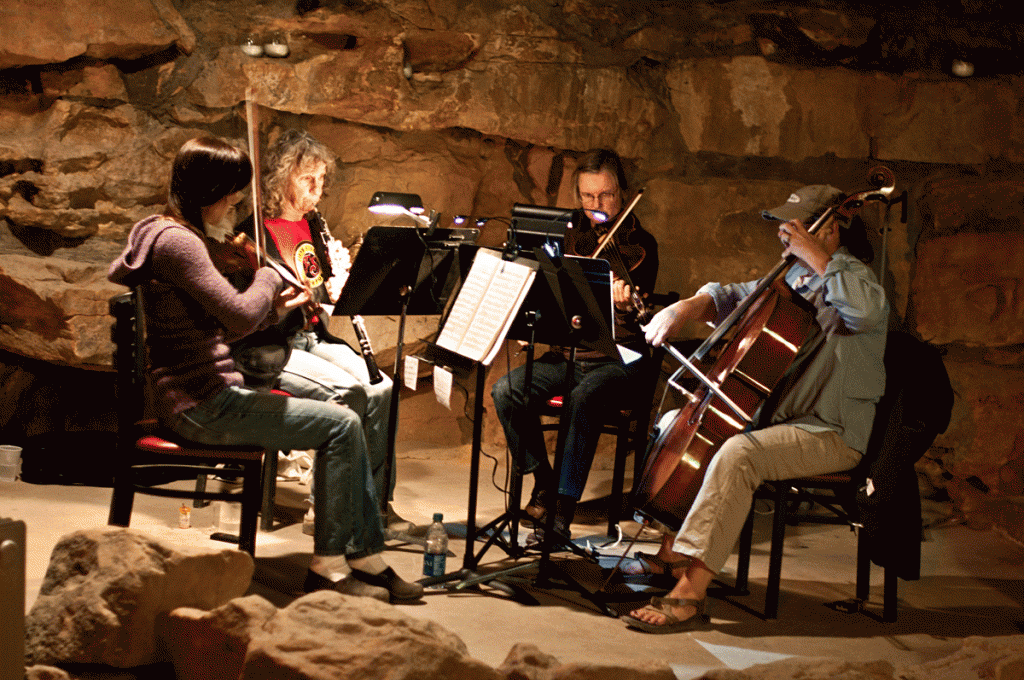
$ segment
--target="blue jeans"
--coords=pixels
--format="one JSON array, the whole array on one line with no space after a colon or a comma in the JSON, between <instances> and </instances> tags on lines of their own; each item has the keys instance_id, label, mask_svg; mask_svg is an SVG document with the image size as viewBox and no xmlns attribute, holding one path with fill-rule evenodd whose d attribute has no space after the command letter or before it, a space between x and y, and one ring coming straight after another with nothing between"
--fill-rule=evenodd
<instances>
[{"instance_id":1,"label":"blue jeans","mask_svg":"<svg viewBox=\"0 0 1024 680\"><path fill-rule=\"evenodd\" d=\"M279 379L280 388L294 396L343 404L349 407L360 419L378 498L386 494L391 501L396 480L394 463L387 484L384 479L384 469L388 451L388 425L393 382L386 376L377 384L371 385L365 361L361 354L347 344L324 342L313 332L299 332L292 340L292 353Z\"/></svg>"},{"instance_id":2,"label":"blue jeans","mask_svg":"<svg viewBox=\"0 0 1024 680\"><path fill-rule=\"evenodd\" d=\"M645 365L642 359L628 365L603 360L599 361L576 361L572 389L563 402L561 417L563 424L568 423L557 493L579 500L582 495L595 454L602 426L635 395L637 379ZM525 366L518 367L498 380L491 389L497 417L503 428L510 451L522 461L522 473L532 473L547 460L547 452L538 411L550 397L563 394L570 364L561 353L549 352L534 362L530 396L531 412L526 412Z\"/></svg>"},{"instance_id":3,"label":"blue jeans","mask_svg":"<svg viewBox=\"0 0 1024 680\"><path fill-rule=\"evenodd\" d=\"M332 403L259 392L243 387L227 387L213 397L178 415L169 425L175 432L189 440L209 444L247 444L263 446L269 450L316 449L313 480L315 522L314 553L321 556L344 555L352 559L383 552L384 534L360 420L351 409Z\"/></svg>"}]
</instances>

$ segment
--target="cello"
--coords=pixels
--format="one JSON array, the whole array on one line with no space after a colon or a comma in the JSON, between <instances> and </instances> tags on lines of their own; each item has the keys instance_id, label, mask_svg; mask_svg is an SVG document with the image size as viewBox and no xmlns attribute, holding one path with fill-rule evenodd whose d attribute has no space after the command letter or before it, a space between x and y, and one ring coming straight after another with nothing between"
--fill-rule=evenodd
<instances>
[{"instance_id":1,"label":"cello","mask_svg":"<svg viewBox=\"0 0 1024 680\"><path fill-rule=\"evenodd\" d=\"M637 521L666 533L678 532L700 488L711 459L729 437L756 427L763 406L781 384L792 377L790 371L799 367L798 358L815 335L816 316L803 299L785 286L784 275L798 259L792 254L782 259L688 357L667 342L662 345L682 366L670 377L666 389L677 389L685 398L685 403L663 427L656 426L642 475L634 489L633 502ZM879 166L868 172L870 188L850 194L836 205L830 207L806 230L813 235L834 216L851 219L868 201L888 202L896 181L890 169ZM685 373L693 377L687 384L697 383L691 392L680 380Z\"/></svg>"}]
</instances>

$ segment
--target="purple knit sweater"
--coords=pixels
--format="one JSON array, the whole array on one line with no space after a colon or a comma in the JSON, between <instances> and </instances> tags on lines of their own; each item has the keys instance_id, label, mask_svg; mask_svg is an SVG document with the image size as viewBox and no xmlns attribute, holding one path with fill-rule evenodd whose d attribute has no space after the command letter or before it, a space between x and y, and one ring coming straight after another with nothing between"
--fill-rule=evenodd
<instances>
[{"instance_id":1,"label":"purple knit sweater","mask_svg":"<svg viewBox=\"0 0 1024 680\"><path fill-rule=\"evenodd\" d=\"M157 416L165 420L214 396L227 386L244 384L242 375L237 372L227 344L275 321L274 300L283 285L280 275L266 267L260 269L247 290L239 293L215 267L201 238L189 229L166 217L155 215L138 222L133 228L124 251L109 267L108 280L132 287L141 285L146 316L153 406Z\"/></svg>"}]
</instances>

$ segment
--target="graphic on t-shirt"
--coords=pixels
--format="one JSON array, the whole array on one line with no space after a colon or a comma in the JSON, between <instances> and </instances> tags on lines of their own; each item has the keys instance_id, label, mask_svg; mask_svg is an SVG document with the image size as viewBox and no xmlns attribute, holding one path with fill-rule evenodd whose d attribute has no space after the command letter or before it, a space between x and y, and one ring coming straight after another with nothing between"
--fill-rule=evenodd
<instances>
[{"instance_id":1,"label":"graphic on t-shirt","mask_svg":"<svg viewBox=\"0 0 1024 680\"><path fill-rule=\"evenodd\" d=\"M314 289L318 287L324 283L323 272L321 266L311 243L307 242L303 242L295 249L294 260L296 269L302 278L307 281L310 287Z\"/></svg>"}]
</instances>

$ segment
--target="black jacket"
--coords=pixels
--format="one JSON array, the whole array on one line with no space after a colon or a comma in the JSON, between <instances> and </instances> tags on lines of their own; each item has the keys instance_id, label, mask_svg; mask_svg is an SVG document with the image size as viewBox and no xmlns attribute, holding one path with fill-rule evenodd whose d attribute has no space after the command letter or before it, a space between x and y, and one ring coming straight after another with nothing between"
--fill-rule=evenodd
<instances>
[{"instance_id":1,"label":"black jacket","mask_svg":"<svg viewBox=\"0 0 1024 680\"><path fill-rule=\"evenodd\" d=\"M921 507L917 476L914 465L929 448L937 435L946 429L950 420L954 394L941 355L937 349L904 332L892 331L888 335L885 356L886 390L877 407L875 421L864 462L874 491L869 495L866 488L858 494L857 500L871 561L880 566L895 569L898 577L914 581L920 577Z\"/></svg>"}]
</instances>

